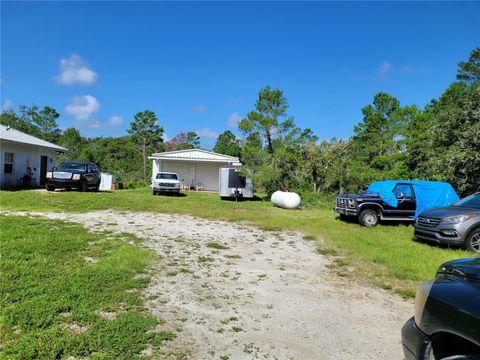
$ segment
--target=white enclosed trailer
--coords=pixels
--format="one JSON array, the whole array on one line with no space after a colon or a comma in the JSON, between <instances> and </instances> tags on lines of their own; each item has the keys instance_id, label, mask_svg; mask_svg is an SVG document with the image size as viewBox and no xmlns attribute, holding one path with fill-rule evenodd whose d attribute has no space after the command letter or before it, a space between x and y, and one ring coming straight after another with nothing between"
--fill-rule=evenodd
<instances>
[{"instance_id":1,"label":"white enclosed trailer","mask_svg":"<svg viewBox=\"0 0 480 360\"><path fill-rule=\"evenodd\" d=\"M219 194L222 199L233 198L237 200L242 199L253 199L253 184L251 179L245 177L240 174L238 169L232 168L219 168Z\"/></svg>"}]
</instances>

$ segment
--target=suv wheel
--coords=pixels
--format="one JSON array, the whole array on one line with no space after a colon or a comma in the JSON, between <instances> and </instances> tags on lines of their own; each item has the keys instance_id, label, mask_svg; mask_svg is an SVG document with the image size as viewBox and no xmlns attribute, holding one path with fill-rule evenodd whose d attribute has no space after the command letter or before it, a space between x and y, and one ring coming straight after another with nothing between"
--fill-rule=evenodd
<instances>
[{"instance_id":1,"label":"suv wheel","mask_svg":"<svg viewBox=\"0 0 480 360\"><path fill-rule=\"evenodd\" d=\"M480 229L476 229L469 235L466 241L466 248L470 251L480 253Z\"/></svg>"},{"instance_id":2,"label":"suv wheel","mask_svg":"<svg viewBox=\"0 0 480 360\"><path fill-rule=\"evenodd\" d=\"M367 209L362 211L361 212L359 216L359 223L363 226L368 227L372 227L377 225L379 220L378 215L374 210Z\"/></svg>"},{"instance_id":3,"label":"suv wheel","mask_svg":"<svg viewBox=\"0 0 480 360\"><path fill-rule=\"evenodd\" d=\"M81 192L86 192L88 188L87 182L84 180L80 182L78 189Z\"/></svg>"},{"instance_id":4,"label":"suv wheel","mask_svg":"<svg viewBox=\"0 0 480 360\"><path fill-rule=\"evenodd\" d=\"M100 181L98 181L95 186L94 191L98 192L100 188Z\"/></svg>"},{"instance_id":5,"label":"suv wheel","mask_svg":"<svg viewBox=\"0 0 480 360\"><path fill-rule=\"evenodd\" d=\"M55 191L55 186L50 185L46 185L46 190L49 191Z\"/></svg>"}]
</instances>

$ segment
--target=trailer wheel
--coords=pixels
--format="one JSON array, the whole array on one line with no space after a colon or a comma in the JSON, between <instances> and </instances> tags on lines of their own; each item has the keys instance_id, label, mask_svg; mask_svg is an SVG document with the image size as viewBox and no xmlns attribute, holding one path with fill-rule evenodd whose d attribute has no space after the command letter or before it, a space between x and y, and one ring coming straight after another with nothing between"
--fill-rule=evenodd
<instances>
[{"instance_id":1,"label":"trailer wheel","mask_svg":"<svg viewBox=\"0 0 480 360\"><path fill-rule=\"evenodd\" d=\"M378 214L373 210L370 209L366 209L362 211L361 212L359 216L359 222L362 226L369 227L373 227L377 225L379 220Z\"/></svg>"}]
</instances>

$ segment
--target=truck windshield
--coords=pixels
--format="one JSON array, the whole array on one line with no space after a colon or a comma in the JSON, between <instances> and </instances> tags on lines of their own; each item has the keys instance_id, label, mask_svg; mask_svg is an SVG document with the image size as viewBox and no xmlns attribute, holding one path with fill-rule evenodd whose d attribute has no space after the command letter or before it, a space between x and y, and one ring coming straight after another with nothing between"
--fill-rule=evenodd
<instances>
[{"instance_id":1,"label":"truck windshield","mask_svg":"<svg viewBox=\"0 0 480 360\"><path fill-rule=\"evenodd\" d=\"M178 178L176 174L160 173L158 173L156 177L158 179L178 180Z\"/></svg>"},{"instance_id":2,"label":"truck windshield","mask_svg":"<svg viewBox=\"0 0 480 360\"><path fill-rule=\"evenodd\" d=\"M81 163L70 163L66 162L68 163L62 163L57 169L57 171L86 171L86 165Z\"/></svg>"},{"instance_id":3,"label":"truck windshield","mask_svg":"<svg viewBox=\"0 0 480 360\"><path fill-rule=\"evenodd\" d=\"M480 194L474 194L462 199L456 203L455 202L454 206L459 207L480 208Z\"/></svg>"}]
</instances>

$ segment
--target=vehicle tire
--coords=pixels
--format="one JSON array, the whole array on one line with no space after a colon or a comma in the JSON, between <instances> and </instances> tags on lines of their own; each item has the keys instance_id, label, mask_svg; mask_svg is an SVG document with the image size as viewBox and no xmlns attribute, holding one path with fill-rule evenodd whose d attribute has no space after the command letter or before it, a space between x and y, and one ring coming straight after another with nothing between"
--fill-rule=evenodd
<instances>
[{"instance_id":1,"label":"vehicle tire","mask_svg":"<svg viewBox=\"0 0 480 360\"><path fill-rule=\"evenodd\" d=\"M348 216L345 214L339 214L339 219L343 221L347 221L348 220Z\"/></svg>"},{"instance_id":2,"label":"vehicle tire","mask_svg":"<svg viewBox=\"0 0 480 360\"><path fill-rule=\"evenodd\" d=\"M51 185L46 185L46 190L49 191L55 191L55 186Z\"/></svg>"},{"instance_id":3,"label":"vehicle tire","mask_svg":"<svg viewBox=\"0 0 480 360\"><path fill-rule=\"evenodd\" d=\"M154 189L152 192L152 193L154 196L158 194L157 193Z\"/></svg>"},{"instance_id":4,"label":"vehicle tire","mask_svg":"<svg viewBox=\"0 0 480 360\"><path fill-rule=\"evenodd\" d=\"M368 227L373 227L377 225L379 220L378 214L374 210L368 209L366 209L362 211L361 212L358 219L360 224L363 226Z\"/></svg>"},{"instance_id":5,"label":"vehicle tire","mask_svg":"<svg viewBox=\"0 0 480 360\"><path fill-rule=\"evenodd\" d=\"M95 186L94 191L97 192L99 191L100 185L100 181L98 181Z\"/></svg>"},{"instance_id":6,"label":"vehicle tire","mask_svg":"<svg viewBox=\"0 0 480 360\"><path fill-rule=\"evenodd\" d=\"M78 189L81 192L86 192L88 188L88 185L86 181L84 180L82 181L81 181L79 186Z\"/></svg>"},{"instance_id":7,"label":"vehicle tire","mask_svg":"<svg viewBox=\"0 0 480 360\"><path fill-rule=\"evenodd\" d=\"M475 354L464 354L462 355L451 355L446 357L442 357L438 359L439 360L480 360L480 356ZM434 354L432 343L429 341L426 346L422 358L422 360L437 360Z\"/></svg>"},{"instance_id":8,"label":"vehicle tire","mask_svg":"<svg viewBox=\"0 0 480 360\"><path fill-rule=\"evenodd\" d=\"M467 250L478 253L480 253L480 229L477 229L472 232L471 232L466 240L466 246Z\"/></svg>"}]
</instances>

